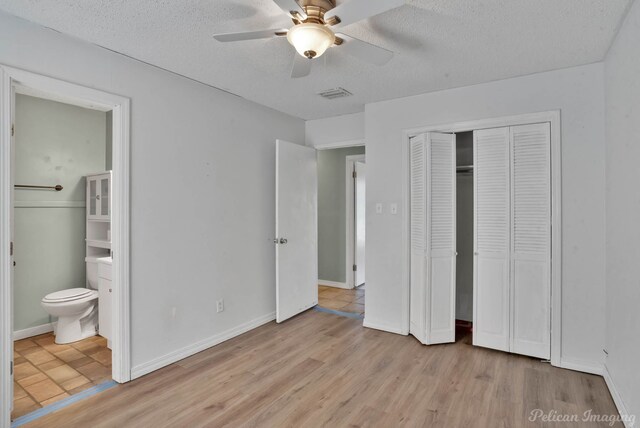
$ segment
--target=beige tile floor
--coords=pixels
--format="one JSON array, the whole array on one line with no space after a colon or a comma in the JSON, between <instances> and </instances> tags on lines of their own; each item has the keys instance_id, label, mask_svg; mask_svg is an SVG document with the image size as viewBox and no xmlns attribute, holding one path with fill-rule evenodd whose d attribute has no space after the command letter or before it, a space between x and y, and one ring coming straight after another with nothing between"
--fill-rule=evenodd
<instances>
[{"instance_id":1,"label":"beige tile floor","mask_svg":"<svg viewBox=\"0 0 640 428\"><path fill-rule=\"evenodd\" d=\"M353 313L364 314L364 306L365 292L364 285L355 289L344 289L319 285L318 291L319 299L319 306L330 309Z\"/></svg>"},{"instance_id":2,"label":"beige tile floor","mask_svg":"<svg viewBox=\"0 0 640 428\"><path fill-rule=\"evenodd\" d=\"M14 342L14 409L12 413L12 419L19 417L105 381L111 379L111 350L107 348L107 341L99 335L66 345L55 344L53 333L49 333Z\"/></svg>"}]
</instances>

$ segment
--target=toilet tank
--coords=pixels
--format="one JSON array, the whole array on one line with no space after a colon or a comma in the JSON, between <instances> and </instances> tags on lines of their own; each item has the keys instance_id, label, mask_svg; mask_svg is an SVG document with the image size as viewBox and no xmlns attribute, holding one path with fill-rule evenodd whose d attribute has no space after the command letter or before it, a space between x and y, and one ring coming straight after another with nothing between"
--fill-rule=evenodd
<instances>
[{"instance_id":1,"label":"toilet tank","mask_svg":"<svg viewBox=\"0 0 640 428\"><path fill-rule=\"evenodd\" d=\"M85 258L86 266L86 270L87 284L88 288L95 289L93 290L98 290L98 259L105 256L88 256Z\"/></svg>"}]
</instances>

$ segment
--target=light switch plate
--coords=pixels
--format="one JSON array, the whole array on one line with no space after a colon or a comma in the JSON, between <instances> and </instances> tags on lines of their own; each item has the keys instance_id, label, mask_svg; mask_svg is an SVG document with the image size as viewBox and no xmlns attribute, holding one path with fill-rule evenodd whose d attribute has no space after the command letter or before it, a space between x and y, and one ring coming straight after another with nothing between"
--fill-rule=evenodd
<instances>
[{"instance_id":1,"label":"light switch plate","mask_svg":"<svg viewBox=\"0 0 640 428\"><path fill-rule=\"evenodd\" d=\"M398 212L398 204L396 203L391 203L390 206L390 212L392 215L396 215Z\"/></svg>"},{"instance_id":2,"label":"light switch plate","mask_svg":"<svg viewBox=\"0 0 640 428\"><path fill-rule=\"evenodd\" d=\"M376 214L382 214L383 210L383 204L381 203L376 203L375 210L376 210Z\"/></svg>"}]
</instances>

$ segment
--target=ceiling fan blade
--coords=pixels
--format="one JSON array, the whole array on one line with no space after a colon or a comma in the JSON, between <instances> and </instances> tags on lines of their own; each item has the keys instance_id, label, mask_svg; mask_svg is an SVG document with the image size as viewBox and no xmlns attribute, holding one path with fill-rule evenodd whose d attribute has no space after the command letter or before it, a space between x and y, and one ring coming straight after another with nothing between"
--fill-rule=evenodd
<instances>
[{"instance_id":1,"label":"ceiling fan blade","mask_svg":"<svg viewBox=\"0 0 640 428\"><path fill-rule=\"evenodd\" d=\"M353 56L365 62L380 66L384 65L390 61L395 54L391 51L383 48L363 41L343 34L337 34L335 35L344 41L338 46L340 50Z\"/></svg>"},{"instance_id":2,"label":"ceiling fan blade","mask_svg":"<svg viewBox=\"0 0 640 428\"><path fill-rule=\"evenodd\" d=\"M273 0L284 12L288 14L291 18L304 20L308 18L304 10L296 0Z\"/></svg>"},{"instance_id":3,"label":"ceiling fan blade","mask_svg":"<svg viewBox=\"0 0 640 428\"><path fill-rule=\"evenodd\" d=\"M293 67L291 74L291 78L299 78L304 77L309 75L311 71L312 62L313 60L305 58L300 55L296 53L294 59Z\"/></svg>"},{"instance_id":4,"label":"ceiling fan blade","mask_svg":"<svg viewBox=\"0 0 640 428\"><path fill-rule=\"evenodd\" d=\"M286 36L288 31L287 29L270 29L266 30L232 33L222 34L218 34L213 36L215 39L221 42L229 42L250 40L270 38Z\"/></svg>"},{"instance_id":5,"label":"ceiling fan blade","mask_svg":"<svg viewBox=\"0 0 640 428\"><path fill-rule=\"evenodd\" d=\"M333 27L342 27L401 6L405 4L405 0L349 0L348 2L341 4L327 12L324 18L326 22L332 22L336 16L338 21Z\"/></svg>"}]
</instances>

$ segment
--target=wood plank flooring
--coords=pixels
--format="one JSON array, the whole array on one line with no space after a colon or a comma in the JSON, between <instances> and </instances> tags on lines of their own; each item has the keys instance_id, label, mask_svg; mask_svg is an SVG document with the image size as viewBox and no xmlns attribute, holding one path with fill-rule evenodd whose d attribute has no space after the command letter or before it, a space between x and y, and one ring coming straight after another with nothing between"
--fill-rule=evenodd
<instances>
[{"instance_id":1,"label":"wood plank flooring","mask_svg":"<svg viewBox=\"0 0 640 428\"><path fill-rule=\"evenodd\" d=\"M319 285L318 288L318 305L325 308L346 312L357 313L363 316L364 312L365 287L364 285L355 289L343 289L334 287Z\"/></svg>"},{"instance_id":2,"label":"wood plank flooring","mask_svg":"<svg viewBox=\"0 0 640 428\"><path fill-rule=\"evenodd\" d=\"M318 427L386 427L415 426L444 427L511 427L600 426L586 423L560 424L528 421L532 409L582 415L585 410L592 409L594 414L617 414L611 398L601 377L556 368L534 359L471 346L468 334L454 344L425 347L412 338L363 328L360 320L310 310L280 325L271 323L124 385L118 386L33 422L31 427Z\"/></svg>"}]
</instances>

